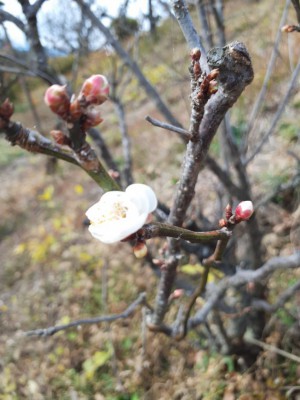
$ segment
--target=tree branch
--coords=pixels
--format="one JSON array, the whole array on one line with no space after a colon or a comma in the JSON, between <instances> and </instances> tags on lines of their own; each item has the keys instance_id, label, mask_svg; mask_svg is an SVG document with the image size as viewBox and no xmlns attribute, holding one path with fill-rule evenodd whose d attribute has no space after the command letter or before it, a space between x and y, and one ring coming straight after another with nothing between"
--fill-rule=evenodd
<instances>
[{"instance_id":1,"label":"tree branch","mask_svg":"<svg viewBox=\"0 0 300 400\"><path fill-rule=\"evenodd\" d=\"M202 309L197 312L194 317L189 320L189 330L203 323L210 312L224 296L225 292L230 288L237 288L249 282L259 282L275 271L283 269L294 269L300 267L300 251L298 251L290 256L282 257L275 257L269 260L260 268L254 271L252 270L241 270L231 277L227 277L220 281L218 285L215 286L213 292L207 296L206 301Z\"/></svg>"},{"instance_id":2,"label":"tree branch","mask_svg":"<svg viewBox=\"0 0 300 400\"><path fill-rule=\"evenodd\" d=\"M140 293L136 300L127 307L123 312L119 314L115 314L104 316L100 316L92 318L82 319L70 322L70 323L46 328L42 329L38 329L30 331L23 333L27 336L38 336L40 337L51 336L60 331L68 329L74 327L78 327L82 325L98 324L105 322L112 322L119 319L124 319L129 317L135 311L138 306L143 305L149 307L146 301L146 293Z\"/></svg>"},{"instance_id":3,"label":"tree branch","mask_svg":"<svg viewBox=\"0 0 300 400\"><path fill-rule=\"evenodd\" d=\"M297 86L297 82L300 71L300 57L299 57L297 65L293 72L286 92L274 116L269 129L263 137L259 144L257 146L252 153L245 162L245 165L249 164L261 150L264 145L268 140L275 130L276 126L282 115L284 111L287 104L295 91L295 87Z\"/></svg>"},{"instance_id":4,"label":"tree branch","mask_svg":"<svg viewBox=\"0 0 300 400\"><path fill-rule=\"evenodd\" d=\"M0 130L6 134L6 139L13 145L17 145L30 152L44 154L58 158L81 167L104 191L115 190L119 190L118 184L110 177L97 158L92 149L85 145L84 147L78 148L76 154L76 149L74 149L75 154L67 151L57 145L55 145L49 140L35 131L23 127L21 124L10 121L5 121L0 117Z\"/></svg>"},{"instance_id":5,"label":"tree branch","mask_svg":"<svg viewBox=\"0 0 300 400\"><path fill-rule=\"evenodd\" d=\"M177 133L184 141L187 141L191 139L192 138L192 134L188 131L182 128L163 122L160 121L149 116L146 116L145 119L147 121L153 125L159 127L163 129Z\"/></svg>"},{"instance_id":6,"label":"tree branch","mask_svg":"<svg viewBox=\"0 0 300 400\"><path fill-rule=\"evenodd\" d=\"M96 16L91 10L89 6L82 0L74 0L81 8L87 17L91 20L92 24L96 27L103 33L106 38L107 42L115 49L116 53L120 56L123 61L132 71L138 80L141 87L143 87L147 94L155 103L158 109L167 119L170 123L177 126L182 126L177 120L163 101L160 96L156 90L145 77L138 65L130 56L124 49L118 40L112 35L111 30L104 25Z\"/></svg>"},{"instance_id":7,"label":"tree branch","mask_svg":"<svg viewBox=\"0 0 300 400\"><path fill-rule=\"evenodd\" d=\"M208 73L209 71L206 58L206 51L194 26L190 15L188 11L187 6L185 0L172 0L172 4L175 15L185 38L188 45L190 49L199 48L201 52L202 56L200 61L201 63L201 67L204 72Z\"/></svg>"}]
</instances>

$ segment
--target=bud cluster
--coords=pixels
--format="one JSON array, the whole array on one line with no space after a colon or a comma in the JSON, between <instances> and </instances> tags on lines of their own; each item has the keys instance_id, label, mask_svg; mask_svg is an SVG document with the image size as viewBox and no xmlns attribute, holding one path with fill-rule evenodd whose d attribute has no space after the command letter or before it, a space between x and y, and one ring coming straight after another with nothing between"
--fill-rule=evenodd
<instances>
[{"instance_id":1,"label":"bud cluster","mask_svg":"<svg viewBox=\"0 0 300 400\"><path fill-rule=\"evenodd\" d=\"M232 208L233 207L229 204L228 204L225 209L225 218L222 218L219 222L219 226L222 227L220 228L227 227L240 223L240 222L249 220L252 215L254 211L253 203L250 201L243 201L238 204L236 208L234 214Z\"/></svg>"},{"instance_id":2,"label":"bud cluster","mask_svg":"<svg viewBox=\"0 0 300 400\"><path fill-rule=\"evenodd\" d=\"M91 75L83 84L79 94L76 98L75 96L70 97L67 91L66 85L53 85L47 89L44 98L45 102L52 111L63 119L68 122L74 122L79 120L81 125L84 130L97 125L101 123L103 120L100 115L100 110L99 106L105 102L109 95L109 85L107 79L102 75Z\"/></svg>"}]
</instances>

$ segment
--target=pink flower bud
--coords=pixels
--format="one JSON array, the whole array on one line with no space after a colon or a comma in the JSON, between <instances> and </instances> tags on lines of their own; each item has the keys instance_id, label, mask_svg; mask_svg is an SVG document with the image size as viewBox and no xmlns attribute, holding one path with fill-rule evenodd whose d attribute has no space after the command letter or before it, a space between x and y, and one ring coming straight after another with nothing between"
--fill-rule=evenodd
<instances>
[{"instance_id":1,"label":"pink flower bud","mask_svg":"<svg viewBox=\"0 0 300 400\"><path fill-rule=\"evenodd\" d=\"M86 119L84 125L84 129L86 130L92 127L99 125L103 120L101 117L100 111L100 107L99 106L91 105L85 109L84 114L86 117Z\"/></svg>"},{"instance_id":2,"label":"pink flower bud","mask_svg":"<svg viewBox=\"0 0 300 400\"><path fill-rule=\"evenodd\" d=\"M201 56L201 52L199 48L194 48L192 49L190 54L193 61L199 61L199 60Z\"/></svg>"},{"instance_id":3,"label":"pink flower bud","mask_svg":"<svg viewBox=\"0 0 300 400\"><path fill-rule=\"evenodd\" d=\"M62 131L58 130L54 130L50 131L50 134L53 138L57 144L62 145L70 145L70 139L66 136L64 135Z\"/></svg>"},{"instance_id":4,"label":"pink flower bud","mask_svg":"<svg viewBox=\"0 0 300 400\"><path fill-rule=\"evenodd\" d=\"M66 90L66 86L63 86L55 84L55 85L50 86L47 90L45 94L44 99L45 102L54 113L62 117L62 118L66 118L68 114L69 110L70 102L68 94Z\"/></svg>"},{"instance_id":5,"label":"pink flower bud","mask_svg":"<svg viewBox=\"0 0 300 400\"><path fill-rule=\"evenodd\" d=\"M239 222L244 220L248 220L252 215L254 211L253 204L251 201L244 201L240 203L239 203L235 211L235 218L236 222Z\"/></svg>"},{"instance_id":6,"label":"pink flower bud","mask_svg":"<svg viewBox=\"0 0 300 400\"><path fill-rule=\"evenodd\" d=\"M1 117L6 120L9 120L12 115L14 111L14 108L13 103L10 102L8 98L0 105L0 117Z\"/></svg>"},{"instance_id":7,"label":"pink flower bud","mask_svg":"<svg viewBox=\"0 0 300 400\"><path fill-rule=\"evenodd\" d=\"M92 104L99 105L103 103L107 100L109 93L109 85L107 80L105 76L101 75L93 75L84 82L80 92L79 97L80 98L84 96L87 103Z\"/></svg>"},{"instance_id":8,"label":"pink flower bud","mask_svg":"<svg viewBox=\"0 0 300 400\"><path fill-rule=\"evenodd\" d=\"M71 101L70 108L70 114L71 118L76 120L80 118L82 114L82 111L79 100L78 99L74 99L76 100Z\"/></svg>"}]
</instances>

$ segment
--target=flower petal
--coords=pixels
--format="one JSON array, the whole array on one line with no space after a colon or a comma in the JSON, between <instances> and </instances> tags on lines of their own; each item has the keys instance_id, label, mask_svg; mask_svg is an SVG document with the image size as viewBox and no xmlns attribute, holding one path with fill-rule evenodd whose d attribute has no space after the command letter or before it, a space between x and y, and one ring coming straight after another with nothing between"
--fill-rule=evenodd
<instances>
[{"instance_id":1,"label":"flower petal","mask_svg":"<svg viewBox=\"0 0 300 400\"><path fill-rule=\"evenodd\" d=\"M127 219L107 222L100 224L95 225L93 224L89 226L89 230L92 235L97 239L104 243L114 243L122 240L134 233L143 226L147 218L148 214L144 213L137 216L133 219Z\"/></svg>"},{"instance_id":2,"label":"flower petal","mask_svg":"<svg viewBox=\"0 0 300 400\"><path fill-rule=\"evenodd\" d=\"M130 198L130 200L134 202L138 208L141 213L145 212L149 213L155 210L157 206L157 199L155 194L153 190L148 186L144 184L133 184L129 186L128 186L125 192Z\"/></svg>"}]
</instances>

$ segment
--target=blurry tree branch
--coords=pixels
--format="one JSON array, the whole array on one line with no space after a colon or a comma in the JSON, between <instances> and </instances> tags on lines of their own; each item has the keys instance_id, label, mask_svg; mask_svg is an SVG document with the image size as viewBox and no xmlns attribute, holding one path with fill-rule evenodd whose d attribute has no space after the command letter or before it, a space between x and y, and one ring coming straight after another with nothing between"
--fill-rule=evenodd
<instances>
[{"instance_id":1,"label":"blurry tree branch","mask_svg":"<svg viewBox=\"0 0 300 400\"><path fill-rule=\"evenodd\" d=\"M26 33L26 26L21 20L10 13L4 10L0 7L0 22L4 23L2 22L8 21L14 23L22 32Z\"/></svg>"},{"instance_id":2,"label":"blurry tree branch","mask_svg":"<svg viewBox=\"0 0 300 400\"><path fill-rule=\"evenodd\" d=\"M204 47L200 40L200 38L193 24L191 17L187 8L185 0L172 0L172 4L175 15L185 38L188 45L190 49L199 48L201 52L201 57L200 61L202 70L208 74L209 70L207 63L206 56L206 52Z\"/></svg>"},{"instance_id":3,"label":"blurry tree branch","mask_svg":"<svg viewBox=\"0 0 300 400\"><path fill-rule=\"evenodd\" d=\"M189 324L189 329L201 324L205 321L210 312L224 296L226 291L230 288L238 288L249 282L260 282L271 274L278 270L295 269L300 267L300 251L296 251L295 253L289 256L275 257L270 259L261 267L254 271L252 270L240 270L233 276L222 279L219 284L215 286L213 291L207 294L205 304L200 310L196 312L195 316L190 319Z\"/></svg>"},{"instance_id":4,"label":"blurry tree branch","mask_svg":"<svg viewBox=\"0 0 300 400\"><path fill-rule=\"evenodd\" d=\"M112 35L111 30L106 27L96 16L91 10L89 6L82 0L74 0L81 8L85 14L91 21L95 27L96 27L103 33L106 38L107 42L112 46L123 61L132 71L138 80L140 84L144 89L146 93L155 103L160 112L170 121L173 125L180 126L180 124L163 101L158 93L154 87L150 83L145 76L138 65L130 56L126 51L119 41Z\"/></svg>"},{"instance_id":5,"label":"blurry tree branch","mask_svg":"<svg viewBox=\"0 0 300 400\"><path fill-rule=\"evenodd\" d=\"M248 145L248 139L251 132L254 126L259 112L265 99L266 94L269 82L275 67L275 62L278 56L279 52L279 46L282 35L281 29L280 29L286 20L287 17L290 0L286 0L286 2L279 25L269 61L268 64L267 69L262 86L252 109L247 125L247 129L244 136L243 141L243 152L246 152Z\"/></svg>"},{"instance_id":6,"label":"blurry tree branch","mask_svg":"<svg viewBox=\"0 0 300 400\"><path fill-rule=\"evenodd\" d=\"M275 131L277 124L281 117L284 111L286 106L294 93L295 93L295 89L297 85L297 82L300 71L300 57L299 57L297 65L294 70L291 77L290 81L287 87L286 92L283 97L275 114L273 117L270 127L256 147L248 157L245 161L245 165L251 162L255 157L261 150L261 149Z\"/></svg>"},{"instance_id":7,"label":"blurry tree branch","mask_svg":"<svg viewBox=\"0 0 300 400\"><path fill-rule=\"evenodd\" d=\"M70 322L70 323L46 328L42 329L38 329L30 331L23 333L27 336L37 336L41 337L50 336L60 331L75 327L79 327L83 325L97 324L105 322L112 322L119 319L123 319L127 318L132 315L139 305L143 305L149 308L150 307L147 302L145 293L140 293L136 300L129 305L122 313L96 317L92 318L82 319Z\"/></svg>"}]
</instances>

